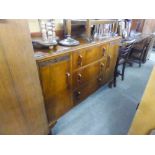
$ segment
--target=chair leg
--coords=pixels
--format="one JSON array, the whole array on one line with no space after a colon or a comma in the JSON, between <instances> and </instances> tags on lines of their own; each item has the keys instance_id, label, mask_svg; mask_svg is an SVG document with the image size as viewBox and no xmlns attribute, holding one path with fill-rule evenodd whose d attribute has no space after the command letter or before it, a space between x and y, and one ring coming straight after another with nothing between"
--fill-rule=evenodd
<instances>
[{"instance_id":1,"label":"chair leg","mask_svg":"<svg viewBox=\"0 0 155 155\"><path fill-rule=\"evenodd\" d=\"M139 67L141 67L141 59L139 62Z\"/></svg>"},{"instance_id":2,"label":"chair leg","mask_svg":"<svg viewBox=\"0 0 155 155\"><path fill-rule=\"evenodd\" d=\"M116 78L117 78L115 74L114 77L113 84L115 88L116 86Z\"/></svg>"},{"instance_id":3,"label":"chair leg","mask_svg":"<svg viewBox=\"0 0 155 155\"><path fill-rule=\"evenodd\" d=\"M126 63L123 63L122 72L122 77L121 75L122 79L123 81L124 79L124 75L125 71Z\"/></svg>"},{"instance_id":4,"label":"chair leg","mask_svg":"<svg viewBox=\"0 0 155 155\"><path fill-rule=\"evenodd\" d=\"M117 75L117 68L115 68L114 74L113 83L114 87L116 87L116 83Z\"/></svg>"}]
</instances>

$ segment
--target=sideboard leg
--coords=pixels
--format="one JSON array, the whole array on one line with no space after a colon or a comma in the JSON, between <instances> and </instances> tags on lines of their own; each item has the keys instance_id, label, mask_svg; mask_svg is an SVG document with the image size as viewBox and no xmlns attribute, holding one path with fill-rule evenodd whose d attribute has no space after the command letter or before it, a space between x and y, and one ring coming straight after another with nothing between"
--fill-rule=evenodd
<instances>
[{"instance_id":1,"label":"sideboard leg","mask_svg":"<svg viewBox=\"0 0 155 155\"><path fill-rule=\"evenodd\" d=\"M49 134L47 135L53 135L52 130L52 128L56 125L57 121L55 121L50 124L49 125Z\"/></svg>"},{"instance_id":2,"label":"sideboard leg","mask_svg":"<svg viewBox=\"0 0 155 155\"><path fill-rule=\"evenodd\" d=\"M52 133L52 129L50 129L48 135L54 135Z\"/></svg>"}]
</instances>

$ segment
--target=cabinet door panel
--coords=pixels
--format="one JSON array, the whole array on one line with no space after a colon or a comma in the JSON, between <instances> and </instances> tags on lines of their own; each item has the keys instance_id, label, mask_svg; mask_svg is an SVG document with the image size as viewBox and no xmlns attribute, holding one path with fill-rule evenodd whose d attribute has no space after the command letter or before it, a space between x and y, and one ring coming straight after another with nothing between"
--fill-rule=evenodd
<instances>
[{"instance_id":1,"label":"cabinet door panel","mask_svg":"<svg viewBox=\"0 0 155 155\"><path fill-rule=\"evenodd\" d=\"M107 55L106 70L106 82L110 81L110 79L111 81L114 75L114 71L118 55L119 45L119 41L115 41L110 43L109 50Z\"/></svg>"},{"instance_id":2,"label":"cabinet door panel","mask_svg":"<svg viewBox=\"0 0 155 155\"><path fill-rule=\"evenodd\" d=\"M46 105L45 105L48 117L49 123L50 123L55 120L56 120L60 117L66 112L73 107L72 106L70 99L71 96L69 91L63 90L59 92L59 93L51 95L48 97L46 97L45 103L46 101Z\"/></svg>"},{"instance_id":3,"label":"cabinet door panel","mask_svg":"<svg viewBox=\"0 0 155 155\"><path fill-rule=\"evenodd\" d=\"M68 56L68 59L58 59L61 60L55 63L53 61L48 63L42 64L40 64L40 75L43 92L45 100L45 105L47 113L49 123L54 120L59 118L62 114L69 110L72 106L71 95L71 84L70 65L70 61Z\"/></svg>"}]
</instances>

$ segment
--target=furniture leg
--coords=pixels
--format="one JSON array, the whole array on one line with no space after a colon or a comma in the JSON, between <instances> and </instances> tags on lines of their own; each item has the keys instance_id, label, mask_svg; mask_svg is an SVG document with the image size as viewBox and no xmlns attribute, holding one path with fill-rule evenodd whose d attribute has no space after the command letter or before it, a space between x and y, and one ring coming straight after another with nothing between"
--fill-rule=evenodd
<instances>
[{"instance_id":1,"label":"furniture leg","mask_svg":"<svg viewBox=\"0 0 155 155\"><path fill-rule=\"evenodd\" d=\"M52 128L56 125L57 121L54 121L53 123L49 125L49 131L48 135L53 135L52 130Z\"/></svg>"},{"instance_id":2,"label":"furniture leg","mask_svg":"<svg viewBox=\"0 0 155 155\"><path fill-rule=\"evenodd\" d=\"M121 78L122 76L122 80L124 80L124 75L125 71L126 63L123 63L122 74Z\"/></svg>"}]
</instances>

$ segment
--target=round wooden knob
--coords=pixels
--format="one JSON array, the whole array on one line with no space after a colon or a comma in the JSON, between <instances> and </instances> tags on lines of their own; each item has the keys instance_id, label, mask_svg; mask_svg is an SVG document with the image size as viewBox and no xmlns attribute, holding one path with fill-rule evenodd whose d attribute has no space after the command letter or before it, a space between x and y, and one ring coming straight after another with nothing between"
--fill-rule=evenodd
<instances>
[{"instance_id":1,"label":"round wooden knob","mask_svg":"<svg viewBox=\"0 0 155 155\"><path fill-rule=\"evenodd\" d=\"M102 80L102 78L98 78L98 81L101 82Z\"/></svg>"},{"instance_id":2,"label":"round wooden knob","mask_svg":"<svg viewBox=\"0 0 155 155\"><path fill-rule=\"evenodd\" d=\"M102 69L104 67L104 63L102 63L100 65Z\"/></svg>"},{"instance_id":3,"label":"round wooden knob","mask_svg":"<svg viewBox=\"0 0 155 155\"><path fill-rule=\"evenodd\" d=\"M103 52L103 56L105 56L106 49L107 48L103 47L102 52Z\"/></svg>"},{"instance_id":4,"label":"round wooden knob","mask_svg":"<svg viewBox=\"0 0 155 155\"><path fill-rule=\"evenodd\" d=\"M82 62L83 56L81 55L79 55L78 60L78 65L82 66Z\"/></svg>"},{"instance_id":5,"label":"round wooden knob","mask_svg":"<svg viewBox=\"0 0 155 155\"><path fill-rule=\"evenodd\" d=\"M78 90L76 93L76 97L78 100L81 94L80 90L79 92Z\"/></svg>"}]
</instances>

